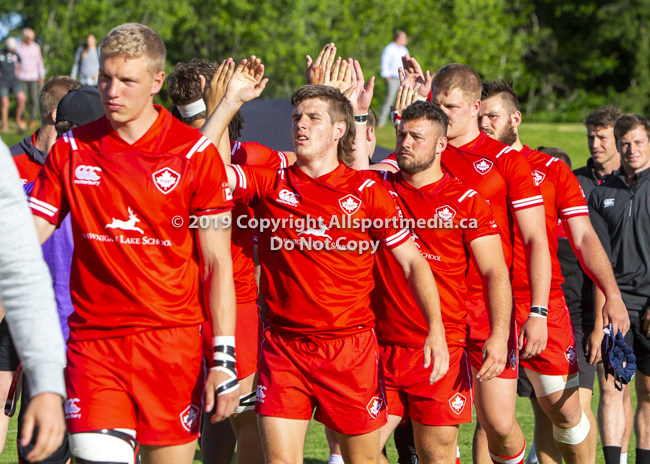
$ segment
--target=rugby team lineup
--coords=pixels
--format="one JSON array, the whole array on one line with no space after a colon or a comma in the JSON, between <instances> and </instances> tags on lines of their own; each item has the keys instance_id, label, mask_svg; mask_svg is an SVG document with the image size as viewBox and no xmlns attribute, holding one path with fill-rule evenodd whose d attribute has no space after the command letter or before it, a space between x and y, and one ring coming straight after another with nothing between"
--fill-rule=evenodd
<instances>
[{"instance_id":1,"label":"rugby team lineup","mask_svg":"<svg viewBox=\"0 0 650 464\"><path fill-rule=\"evenodd\" d=\"M484 81L469 64L452 63L432 72L405 51L406 34L398 31L384 53L396 55L397 82L386 86L396 138L394 154L373 163L378 118L371 108L375 82L355 59L340 57L334 43L326 44L315 59L306 57L306 84L292 94L291 153L238 139L243 125L242 106L262 96L268 81L263 60L253 55L240 61L178 63L169 77L164 73L166 46L156 31L137 22L115 26L99 43L97 88L60 75L48 79L41 90L41 130L7 150L1 143L0 210L0 277L0 296L6 315L0 330L0 365L17 380L24 377L17 446L20 462L191 464L200 445L204 463L232 461L234 447L224 445L234 432L237 463L302 464L309 421L324 423L332 464L388 463L383 448L394 433L401 463L525 463L596 463L599 424L606 464L625 462L622 432L609 436L602 424L627 407L631 385L637 390L636 463L650 463L650 363L650 280L645 270L649 191L650 122L639 114L623 114L613 105L595 108L585 119L591 156L586 167L572 171L568 155L556 146L530 148L520 138L519 98L508 81ZM516 418L516 395L531 397L535 416L534 453ZM608 396L598 424L590 407L595 375ZM471 450L458 446L459 426L473 422L477 423ZM170 112L153 101L165 84L174 106ZM21 387L7 385L9 410L16 406ZM20 248L20 258L1 254Z\"/></svg>"}]
</instances>

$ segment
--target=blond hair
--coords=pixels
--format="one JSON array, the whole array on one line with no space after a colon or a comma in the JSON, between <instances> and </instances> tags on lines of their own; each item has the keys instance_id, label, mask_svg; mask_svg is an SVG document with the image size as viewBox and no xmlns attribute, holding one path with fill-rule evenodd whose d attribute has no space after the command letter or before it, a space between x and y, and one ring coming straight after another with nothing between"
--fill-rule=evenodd
<instances>
[{"instance_id":1,"label":"blond hair","mask_svg":"<svg viewBox=\"0 0 650 464\"><path fill-rule=\"evenodd\" d=\"M462 92L464 100L470 105L477 100L481 100L482 85L480 77L476 71L472 67L456 63L452 63L442 68L435 74L433 82L433 87L443 92L448 93L456 89Z\"/></svg>"},{"instance_id":2,"label":"blond hair","mask_svg":"<svg viewBox=\"0 0 650 464\"><path fill-rule=\"evenodd\" d=\"M150 28L144 25L136 23L126 23L114 28L105 36L100 45L100 56L117 56L134 59L146 56L147 66L152 73L163 71L165 62L166 51L164 43L158 34Z\"/></svg>"}]
</instances>

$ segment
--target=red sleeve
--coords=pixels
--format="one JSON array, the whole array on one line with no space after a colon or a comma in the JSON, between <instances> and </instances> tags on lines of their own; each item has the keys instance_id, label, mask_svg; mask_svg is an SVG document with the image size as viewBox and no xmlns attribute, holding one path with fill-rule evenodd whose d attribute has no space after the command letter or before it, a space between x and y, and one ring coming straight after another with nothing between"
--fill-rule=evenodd
<instances>
[{"instance_id":1,"label":"red sleeve","mask_svg":"<svg viewBox=\"0 0 650 464\"><path fill-rule=\"evenodd\" d=\"M271 169L282 169L288 167L288 157L282 152L274 150L264 145L254 142L231 142L231 155L234 164L245 165L260 166Z\"/></svg>"},{"instance_id":2,"label":"red sleeve","mask_svg":"<svg viewBox=\"0 0 650 464\"><path fill-rule=\"evenodd\" d=\"M65 190L65 179L62 178L62 167L65 161L69 159L70 153L68 143L61 137L52 148L50 154L47 158L34 183L31 195L27 197L28 202L33 214L44 219L58 227L69 212L69 205Z\"/></svg>"},{"instance_id":3,"label":"red sleeve","mask_svg":"<svg viewBox=\"0 0 650 464\"><path fill-rule=\"evenodd\" d=\"M373 221L373 225L369 230L371 237L376 240L381 240L386 247L390 249L394 248L400 245L410 238L410 231L406 228L402 228L401 219L402 215L398 205L393 199L386 189L373 180L369 179L358 189L366 194L369 200L370 208L369 218ZM382 219L382 227L375 227L374 219Z\"/></svg>"},{"instance_id":4,"label":"red sleeve","mask_svg":"<svg viewBox=\"0 0 650 464\"><path fill-rule=\"evenodd\" d=\"M389 165L398 170L399 170L399 167L396 160L396 156L395 153L393 153L386 158L378 162L377 164L382 164L384 163Z\"/></svg>"},{"instance_id":5,"label":"red sleeve","mask_svg":"<svg viewBox=\"0 0 650 464\"><path fill-rule=\"evenodd\" d=\"M557 173L556 198L556 209L559 213L560 219L565 220L571 217L582 215L589 216L589 211L584 194L580 184L576 177L567 165L563 162L559 160L553 160L553 166Z\"/></svg>"},{"instance_id":6,"label":"red sleeve","mask_svg":"<svg viewBox=\"0 0 650 464\"><path fill-rule=\"evenodd\" d=\"M234 171L236 175L236 187L234 193L234 199L246 202L250 202L255 199L259 199L268 193L273 191L276 180L278 176L287 176L284 170L277 171L256 166L240 166L234 164L230 166Z\"/></svg>"},{"instance_id":7,"label":"red sleeve","mask_svg":"<svg viewBox=\"0 0 650 464\"><path fill-rule=\"evenodd\" d=\"M499 233L497 224L490 207L480 194L470 189L470 192L474 192L474 195L468 194L469 205L467 213L468 222L464 228L464 240L465 246L469 246L472 241L483 236L494 235ZM473 218L476 222L472 223Z\"/></svg>"},{"instance_id":8,"label":"red sleeve","mask_svg":"<svg viewBox=\"0 0 650 464\"><path fill-rule=\"evenodd\" d=\"M224 165L216 149L212 143L209 143L203 150L199 149L190 157L190 162L195 174L195 188L190 203L190 213L197 215L202 215L217 214L229 211L233 208L232 196L229 188Z\"/></svg>"},{"instance_id":9,"label":"red sleeve","mask_svg":"<svg viewBox=\"0 0 650 464\"><path fill-rule=\"evenodd\" d=\"M508 200L513 210L521 210L537 206L544 206L543 198L539 189L535 184L531 168L524 156L516 150L509 150L500 157L506 179Z\"/></svg>"}]
</instances>

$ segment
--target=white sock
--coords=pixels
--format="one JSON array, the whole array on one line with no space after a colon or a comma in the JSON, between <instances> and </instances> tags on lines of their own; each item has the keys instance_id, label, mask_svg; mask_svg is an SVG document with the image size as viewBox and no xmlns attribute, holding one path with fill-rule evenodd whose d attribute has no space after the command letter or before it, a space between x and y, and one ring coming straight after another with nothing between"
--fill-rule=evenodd
<instances>
[{"instance_id":1,"label":"white sock","mask_svg":"<svg viewBox=\"0 0 650 464\"><path fill-rule=\"evenodd\" d=\"M329 459L329 464L344 464L344 462L342 456L339 454L330 454Z\"/></svg>"},{"instance_id":2,"label":"white sock","mask_svg":"<svg viewBox=\"0 0 650 464\"><path fill-rule=\"evenodd\" d=\"M620 464L627 464L628 458L628 454L626 451L625 453L621 453L620 460Z\"/></svg>"},{"instance_id":3,"label":"white sock","mask_svg":"<svg viewBox=\"0 0 650 464\"><path fill-rule=\"evenodd\" d=\"M535 445L534 440L531 444L531 445L526 463L538 463L538 460L535 449Z\"/></svg>"}]
</instances>

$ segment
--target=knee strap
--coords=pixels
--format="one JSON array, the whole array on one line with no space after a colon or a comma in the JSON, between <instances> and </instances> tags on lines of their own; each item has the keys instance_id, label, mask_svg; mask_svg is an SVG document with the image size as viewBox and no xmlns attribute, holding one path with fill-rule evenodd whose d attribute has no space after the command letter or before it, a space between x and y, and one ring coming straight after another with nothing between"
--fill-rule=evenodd
<instances>
[{"instance_id":1,"label":"knee strap","mask_svg":"<svg viewBox=\"0 0 650 464\"><path fill-rule=\"evenodd\" d=\"M581 443L586 439L590 429L590 424L588 419L584 412L582 412L582 416L580 422L575 426L569 429L563 429L553 425L553 437L557 442L570 445L577 445Z\"/></svg>"},{"instance_id":2,"label":"knee strap","mask_svg":"<svg viewBox=\"0 0 650 464\"><path fill-rule=\"evenodd\" d=\"M579 387L579 373L571 374L567 376L559 375L553 375L541 374L525 367L526 376L527 375L534 388L535 394L538 398L544 397L556 392L576 387Z\"/></svg>"},{"instance_id":3,"label":"knee strap","mask_svg":"<svg viewBox=\"0 0 650 464\"><path fill-rule=\"evenodd\" d=\"M76 463L81 464L134 464L137 445L135 438L135 431L128 429L103 429L94 431L70 434L69 440L71 451Z\"/></svg>"}]
</instances>

